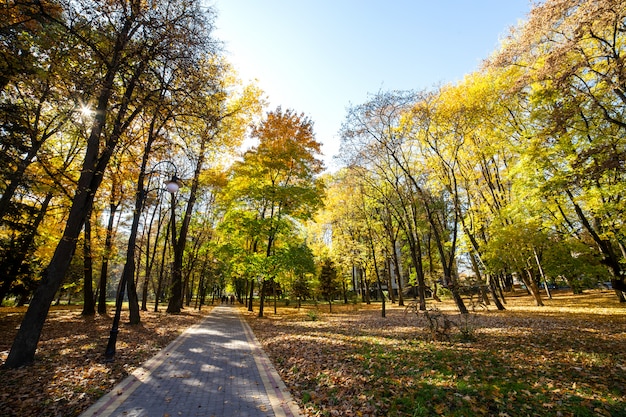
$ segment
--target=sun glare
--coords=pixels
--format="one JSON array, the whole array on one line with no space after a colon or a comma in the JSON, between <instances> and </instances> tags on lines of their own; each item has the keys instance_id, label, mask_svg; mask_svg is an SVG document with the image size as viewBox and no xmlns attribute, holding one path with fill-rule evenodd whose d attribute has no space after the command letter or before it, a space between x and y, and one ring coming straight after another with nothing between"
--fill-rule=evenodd
<instances>
[{"instance_id":1,"label":"sun glare","mask_svg":"<svg viewBox=\"0 0 626 417\"><path fill-rule=\"evenodd\" d=\"M85 118L92 116L94 112L88 105L82 105L80 109L81 116Z\"/></svg>"}]
</instances>

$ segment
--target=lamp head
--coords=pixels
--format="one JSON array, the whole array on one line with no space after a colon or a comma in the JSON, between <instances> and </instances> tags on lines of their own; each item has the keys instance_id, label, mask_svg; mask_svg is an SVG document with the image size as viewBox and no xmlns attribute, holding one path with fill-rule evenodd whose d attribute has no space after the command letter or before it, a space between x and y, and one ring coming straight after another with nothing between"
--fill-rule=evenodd
<instances>
[{"instance_id":1,"label":"lamp head","mask_svg":"<svg viewBox=\"0 0 626 417\"><path fill-rule=\"evenodd\" d=\"M176 193L179 189L180 188L179 181L178 177L174 175L171 180L169 180L166 184L166 190L172 194Z\"/></svg>"}]
</instances>

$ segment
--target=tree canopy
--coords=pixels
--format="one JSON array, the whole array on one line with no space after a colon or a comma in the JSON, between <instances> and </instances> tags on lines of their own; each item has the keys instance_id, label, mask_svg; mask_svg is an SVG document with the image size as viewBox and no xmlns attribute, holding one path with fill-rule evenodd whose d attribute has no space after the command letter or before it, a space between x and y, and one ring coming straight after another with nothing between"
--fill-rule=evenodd
<instances>
[{"instance_id":1,"label":"tree canopy","mask_svg":"<svg viewBox=\"0 0 626 417\"><path fill-rule=\"evenodd\" d=\"M422 311L428 297L451 296L460 313L467 313L467 292L479 291L504 310L507 290L525 288L540 307L551 286L566 286L577 292L608 283L622 302L626 300L625 179L626 133L626 2L622 0L547 0L534 6L526 21L517 26L481 67L458 82L421 90L380 91L347 108L340 132L340 170L325 173L312 119L292 109L267 110L264 95L254 84L243 85L212 34L215 11L199 0L8 1L0 11L0 298L29 306L5 365L15 368L32 361L52 300L83 298L85 315L106 312L106 300L128 294L133 324L150 299L156 309L167 299L167 312L176 314L195 301L200 308L208 299L234 294L252 310L254 299L260 300L259 315L263 315L265 297L326 298L381 300L403 303L404 297L415 296ZM170 194L164 184L173 179L179 187Z\"/></svg>"}]
</instances>

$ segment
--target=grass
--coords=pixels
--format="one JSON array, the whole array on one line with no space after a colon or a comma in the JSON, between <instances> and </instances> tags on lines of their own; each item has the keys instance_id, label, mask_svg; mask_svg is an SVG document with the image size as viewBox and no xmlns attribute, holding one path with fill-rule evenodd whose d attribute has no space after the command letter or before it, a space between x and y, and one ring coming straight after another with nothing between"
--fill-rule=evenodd
<instances>
[{"instance_id":1,"label":"grass","mask_svg":"<svg viewBox=\"0 0 626 417\"><path fill-rule=\"evenodd\" d=\"M472 316L472 338L463 337L463 324L450 301L437 304L437 308L462 327L452 328L450 341L432 342L424 319L415 314L405 314L404 308L388 304L387 318L380 317L380 305L364 306L357 311L351 306L333 305L333 315L322 305L301 308L282 307L275 316L273 311L261 319L250 313L247 318L287 385L309 415L382 416L555 416L626 416L626 306L619 304L614 294L607 291L592 291L581 295L558 293L542 308L536 307L528 296L507 297L507 311L499 312L493 307ZM316 311L317 321L308 320L309 311Z\"/></svg>"}]
</instances>

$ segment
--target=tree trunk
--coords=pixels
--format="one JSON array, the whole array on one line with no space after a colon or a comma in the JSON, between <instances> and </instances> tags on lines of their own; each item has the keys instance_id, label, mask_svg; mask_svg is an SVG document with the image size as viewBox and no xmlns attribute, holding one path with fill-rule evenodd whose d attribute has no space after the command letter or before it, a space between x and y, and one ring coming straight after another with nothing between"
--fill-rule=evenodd
<instances>
[{"instance_id":1,"label":"tree trunk","mask_svg":"<svg viewBox=\"0 0 626 417\"><path fill-rule=\"evenodd\" d=\"M142 297L142 304L141 311L147 311L147 304L149 285L151 282L156 295L161 290L156 288L161 285L160 276L157 280L157 286L151 278L158 248L158 242L162 225L162 211L159 204L159 216L157 220L157 227L153 248L151 244L151 233L156 215L157 209L154 209L147 230L146 245L145 252L146 256L145 263L146 261L143 292Z\"/></svg>"},{"instance_id":2,"label":"tree trunk","mask_svg":"<svg viewBox=\"0 0 626 417\"><path fill-rule=\"evenodd\" d=\"M266 281L267 280L263 279L261 287L260 302L258 317L263 317L264 309L264 303L266 288Z\"/></svg>"},{"instance_id":3,"label":"tree trunk","mask_svg":"<svg viewBox=\"0 0 626 417\"><path fill-rule=\"evenodd\" d=\"M135 272L136 268L135 261L134 258L130 265L128 265L128 270L125 265L123 272L125 275L126 285L129 307L129 321L131 325L136 325L140 323L140 313L139 304L135 280Z\"/></svg>"},{"instance_id":4,"label":"tree trunk","mask_svg":"<svg viewBox=\"0 0 626 417\"><path fill-rule=\"evenodd\" d=\"M84 265L83 309L81 315L86 316L91 316L95 315L95 306L93 290L93 263L91 247L91 211L87 216L84 228L84 243L83 247Z\"/></svg>"},{"instance_id":5,"label":"tree trunk","mask_svg":"<svg viewBox=\"0 0 626 417\"><path fill-rule=\"evenodd\" d=\"M147 306L147 302L149 289L150 277L150 269L146 266L144 278L142 286L142 294L141 311L148 311Z\"/></svg>"},{"instance_id":6,"label":"tree trunk","mask_svg":"<svg viewBox=\"0 0 626 417\"><path fill-rule=\"evenodd\" d=\"M135 325L140 323L140 310L135 279L136 265L136 257L137 235L146 194L145 185L146 169L153 141L155 136L150 134L145 145L140 168L137 180L137 187L135 191L135 201L133 213L133 217L127 245L126 255L126 259L121 280L121 285L122 289L126 285L128 296L130 316L130 324ZM120 309L120 306L115 307Z\"/></svg>"},{"instance_id":7,"label":"tree trunk","mask_svg":"<svg viewBox=\"0 0 626 417\"><path fill-rule=\"evenodd\" d=\"M111 196L111 200L109 204L109 217L106 232L104 251L100 274L98 309L98 314L102 315L106 314L107 283L108 279L108 264L112 249L113 244L112 243L113 231L115 219L115 214L120 203L113 202L113 192L114 186L112 186Z\"/></svg>"},{"instance_id":8,"label":"tree trunk","mask_svg":"<svg viewBox=\"0 0 626 417\"><path fill-rule=\"evenodd\" d=\"M393 245L393 262L394 268L396 272L396 277L398 288L398 306L404 306L404 297L403 292L402 277L400 265L396 248L397 241L394 241Z\"/></svg>"},{"instance_id":9,"label":"tree trunk","mask_svg":"<svg viewBox=\"0 0 626 417\"><path fill-rule=\"evenodd\" d=\"M501 302L498 296L496 286L497 284L491 275L487 275L487 280L491 295L494 302L497 308L497 309L501 311L506 309L505 308L504 306Z\"/></svg>"},{"instance_id":10,"label":"tree trunk","mask_svg":"<svg viewBox=\"0 0 626 417\"><path fill-rule=\"evenodd\" d=\"M274 306L274 314L277 314L277 297L276 288L276 284L272 278L272 287Z\"/></svg>"},{"instance_id":11,"label":"tree trunk","mask_svg":"<svg viewBox=\"0 0 626 417\"><path fill-rule=\"evenodd\" d=\"M443 278L447 284L447 287L451 292L456 305L459 311L459 313L464 315L468 314L468 311L459 292L458 288L458 284L453 280L451 276L447 276Z\"/></svg>"},{"instance_id":12,"label":"tree trunk","mask_svg":"<svg viewBox=\"0 0 626 417\"><path fill-rule=\"evenodd\" d=\"M254 291L254 279L251 279L250 282L248 306L248 311L251 312L253 311L253 307Z\"/></svg>"},{"instance_id":13,"label":"tree trunk","mask_svg":"<svg viewBox=\"0 0 626 417\"><path fill-rule=\"evenodd\" d=\"M185 294L186 294L185 299L185 305L190 308L190 304L193 297L193 288L195 285L195 274L191 274L191 278L188 274L185 280L185 289L186 287Z\"/></svg>"},{"instance_id":14,"label":"tree trunk","mask_svg":"<svg viewBox=\"0 0 626 417\"><path fill-rule=\"evenodd\" d=\"M379 273L377 272L376 274L378 287L382 302L381 309L381 315L383 318L386 317L386 298L382 289L382 282L381 282Z\"/></svg>"},{"instance_id":15,"label":"tree trunk","mask_svg":"<svg viewBox=\"0 0 626 417\"><path fill-rule=\"evenodd\" d=\"M534 277L532 276L532 272L528 269L524 270L528 275L527 277L524 273L520 274L522 279L531 295L534 297L537 306L544 306L540 293L535 281Z\"/></svg>"},{"instance_id":16,"label":"tree trunk","mask_svg":"<svg viewBox=\"0 0 626 417\"><path fill-rule=\"evenodd\" d=\"M57 291L60 287L75 251L79 235L84 223L86 215L91 208L93 197L91 190L96 189L100 181L94 178L96 170L92 169L83 169L79 183L79 188L73 202L63 235L56 248L53 256L48 266L43 272L41 282L35 291L31 302L16 336L5 364L9 368L16 368L33 361L39 338L51 304ZM90 187L93 180L95 187Z\"/></svg>"},{"instance_id":17,"label":"tree trunk","mask_svg":"<svg viewBox=\"0 0 626 417\"><path fill-rule=\"evenodd\" d=\"M393 287L393 283L391 271L391 265L392 260L388 258L386 262L386 275L389 295L390 301L391 299L392 304L395 304L396 300L395 292Z\"/></svg>"},{"instance_id":18,"label":"tree trunk","mask_svg":"<svg viewBox=\"0 0 626 417\"><path fill-rule=\"evenodd\" d=\"M544 273L536 250L533 247L533 251L537 266L540 273L540 275L544 283L546 294L549 299L553 299L549 289L547 279Z\"/></svg>"},{"instance_id":19,"label":"tree trunk","mask_svg":"<svg viewBox=\"0 0 626 417\"><path fill-rule=\"evenodd\" d=\"M371 304L371 298L370 293L369 282L366 276L366 274L365 269L361 268L360 269L362 282L364 287L365 297L365 301L367 305Z\"/></svg>"},{"instance_id":20,"label":"tree trunk","mask_svg":"<svg viewBox=\"0 0 626 417\"><path fill-rule=\"evenodd\" d=\"M412 238L408 239L411 252L411 259L416 272L417 283L418 285L418 290L419 310L424 311L426 310L426 299L425 295L426 285L423 267L422 259L422 255L420 243L416 236Z\"/></svg>"},{"instance_id":21,"label":"tree trunk","mask_svg":"<svg viewBox=\"0 0 626 417\"><path fill-rule=\"evenodd\" d=\"M161 258L161 265L160 265L158 281L157 288L155 295L155 301L154 312L158 312L158 307L161 296L161 292L163 291L164 283L165 261L167 252L167 248L170 235L171 222L167 222L167 226L166 231Z\"/></svg>"}]
</instances>

